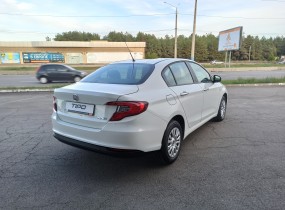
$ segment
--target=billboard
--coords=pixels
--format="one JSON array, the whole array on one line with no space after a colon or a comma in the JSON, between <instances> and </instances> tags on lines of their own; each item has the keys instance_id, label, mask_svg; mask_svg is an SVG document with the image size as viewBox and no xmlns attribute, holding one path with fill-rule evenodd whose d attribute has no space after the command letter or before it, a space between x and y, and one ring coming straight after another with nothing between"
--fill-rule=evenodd
<instances>
[{"instance_id":1,"label":"billboard","mask_svg":"<svg viewBox=\"0 0 285 210\"><path fill-rule=\"evenodd\" d=\"M20 53L16 53L6 52L5 53L1 53L0 58L1 63L3 64L7 64L11 63L12 64L20 63Z\"/></svg>"},{"instance_id":2,"label":"billboard","mask_svg":"<svg viewBox=\"0 0 285 210\"><path fill-rule=\"evenodd\" d=\"M71 64L78 64L83 63L83 54L81 53L66 53L66 63Z\"/></svg>"},{"instance_id":3,"label":"billboard","mask_svg":"<svg viewBox=\"0 0 285 210\"><path fill-rule=\"evenodd\" d=\"M63 63L65 61L64 56L63 54L59 53L46 53L36 52L32 52L26 53L28 52L24 52L22 53L23 57L23 62L26 63L56 63L58 62Z\"/></svg>"},{"instance_id":4,"label":"billboard","mask_svg":"<svg viewBox=\"0 0 285 210\"><path fill-rule=\"evenodd\" d=\"M219 32L219 40L218 51L226 51L239 50L241 45L242 31L242 26L234 28Z\"/></svg>"}]
</instances>

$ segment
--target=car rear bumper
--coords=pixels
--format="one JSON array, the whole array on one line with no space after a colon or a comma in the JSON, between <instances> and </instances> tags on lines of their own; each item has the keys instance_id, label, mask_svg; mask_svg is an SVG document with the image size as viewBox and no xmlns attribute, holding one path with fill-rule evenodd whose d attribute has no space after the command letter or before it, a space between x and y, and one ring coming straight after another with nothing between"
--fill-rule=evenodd
<instances>
[{"instance_id":1,"label":"car rear bumper","mask_svg":"<svg viewBox=\"0 0 285 210\"><path fill-rule=\"evenodd\" d=\"M96 129L73 124L63 121L59 118L55 112L54 112L52 116L53 131L56 138L61 141L68 144L75 146L89 149L97 151L97 146L100 147L119 150L133 150L137 151L148 152L158 150L161 148L161 143L165 128L166 128L167 124L158 118L147 119L152 121L152 123L146 122L138 119L139 123L134 123L134 126L130 125L130 122L124 123L108 123L101 129ZM106 151L104 148L102 152ZM156 119L157 122L153 123Z\"/></svg>"},{"instance_id":2,"label":"car rear bumper","mask_svg":"<svg viewBox=\"0 0 285 210\"><path fill-rule=\"evenodd\" d=\"M114 149L106 147L96 145L88 143L74 139L65 136L59 135L61 134L54 133L54 137L61 142L72 146L88 150L94 151L99 153L111 155L122 156L137 155L142 153L141 151L135 150L126 150Z\"/></svg>"}]
</instances>

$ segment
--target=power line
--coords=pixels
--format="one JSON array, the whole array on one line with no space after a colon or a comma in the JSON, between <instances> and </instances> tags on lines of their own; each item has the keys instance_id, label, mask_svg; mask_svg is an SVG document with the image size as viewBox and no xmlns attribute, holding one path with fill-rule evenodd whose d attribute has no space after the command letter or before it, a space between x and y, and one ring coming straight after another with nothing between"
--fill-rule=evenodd
<instances>
[{"instance_id":1,"label":"power line","mask_svg":"<svg viewBox=\"0 0 285 210\"><path fill-rule=\"evenodd\" d=\"M5 30L0 30L0 33L10 33L14 34L12 33L17 34L52 34L54 35L59 33L57 32L47 32L31 31L21 31ZM154 30L138 31L139 32L145 33L150 32L157 32L170 31L168 32L175 30L173 29L160 29L158 30Z\"/></svg>"},{"instance_id":2,"label":"power line","mask_svg":"<svg viewBox=\"0 0 285 210\"><path fill-rule=\"evenodd\" d=\"M67 18L71 17L82 18L114 18L112 17L119 18L133 17L137 17L141 16L143 17L152 16L166 16L175 14L173 13L169 13L151 14L146 14L128 15L60 15L42 14L32 14L14 13L6 13L0 12L0 15L18 16L24 16L47 17L58 17Z\"/></svg>"},{"instance_id":3,"label":"power line","mask_svg":"<svg viewBox=\"0 0 285 210\"><path fill-rule=\"evenodd\" d=\"M41 14L34 14L14 13L5 13L1 12L0 15L18 16L22 16L41 17L49 17L68 18L72 17L81 18L119 18L138 17L147 17L160 16L164 16L175 15L175 13L169 13L151 14L147 14L127 15L61 15ZM202 17L217 18L223 18L242 19L249 19L272 20L276 20L281 19L281 20L285 19L285 17L256 17L228 16L224 16L206 15L200 14L196 16L198 16ZM180 15L189 16L193 16L193 14L181 13L180 14Z\"/></svg>"},{"instance_id":4,"label":"power line","mask_svg":"<svg viewBox=\"0 0 285 210\"><path fill-rule=\"evenodd\" d=\"M240 19L259 19L264 20L268 19L266 20L270 19L269 20L273 19L271 20L285 19L285 16L284 18L282 17L280 18L276 17L278 18L273 17L275 18L267 17L243 17L231 16L233 17L227 16L222 16L206 15L196 15L202 17L218 18L225 18ZM181 14L180 12L180 15L191 16L193 16L193 14Z\"/></svg>"},{"instance_id":5,"label":"power line","mask_svg":"<svg viewBox=\"0 0 285 210\"><path fill-rule=\"evenodd\" d=\"M4 33L19 34L35 34L52 35L59 34L61 33L55 32L48 32L30 31L22 31L4 30L0 30L0 33ZM174 29L159 29L157 30L147 30L141 31L137 30L135 31L129 31L132 32L136 32L136 33L140 32L144 33L157 32L168 32L176 30ZM247 34L253 36L257 36L268 35L283 36L283 34L281 33L261 33L257 34ZM215 33L219 33L219 31L213 31L197 30L198 33L204 33L208 34ZM181 28L183 29L179 29L179 31L182 31L192 33L192 30L190 29L185 29ZM108 32L102 32L99 34L108 34Z\"/></svg>"},{"instance_id":6,"label":"power line","mask_svg":"<svg viewBox=\"0 0 285 210\"><path fill-rule=\"evenodd\" d=\"M285 2L284 0L262 0L260 1L264 1L277 2Z\"/></svg>"}]
</instances>

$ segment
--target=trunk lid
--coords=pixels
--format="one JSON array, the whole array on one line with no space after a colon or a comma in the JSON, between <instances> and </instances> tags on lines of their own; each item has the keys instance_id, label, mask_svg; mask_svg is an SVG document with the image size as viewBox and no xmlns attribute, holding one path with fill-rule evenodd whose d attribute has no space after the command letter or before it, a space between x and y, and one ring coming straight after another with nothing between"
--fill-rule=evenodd
<instances>
[{"instance_id":1,"label":"trunk lid","mask_svg":"<svg viewBox=\"0 0 285 210\"><path fill-rule=\"evenodd\" d=\"M138 85L126 85L110 84L90 83L78 82L78 83L54 90L54 96L56 97L57 107L57 115L62 121L73 124L90 128L101 129L106 125L113 114L116 110L116 106L107 106L106 103L112 101L116 101L120 96L134 93L138 91Z\"/></svg>"}]
</instances>

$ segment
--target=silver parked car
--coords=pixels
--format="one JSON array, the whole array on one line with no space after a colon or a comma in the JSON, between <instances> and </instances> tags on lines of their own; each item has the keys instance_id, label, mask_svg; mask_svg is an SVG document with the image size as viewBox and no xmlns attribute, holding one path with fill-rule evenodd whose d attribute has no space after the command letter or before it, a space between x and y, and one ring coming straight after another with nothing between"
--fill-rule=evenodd
<instances>
[{"instance_id":1,"label":"silver parked car","mask_svg":"<svg viewBox=\"0 0 285 210\"><path fill-rule=\"evenodd\" d=\"M54 90L54 110L52 116L53 131L55 138L65 143L75 146L102 152L122 152L139 151L143 152L158 151L165 163L173 163L177 158L181 148L181 142L193 131L212 119L220 121L225 118L228 95L226 88L221 82L221 77L209 74L207 70L197 63L186 59L151 59L123 61L110 64L101 68L84 78L80 82Z\"/></svg>"}]
</instances>

